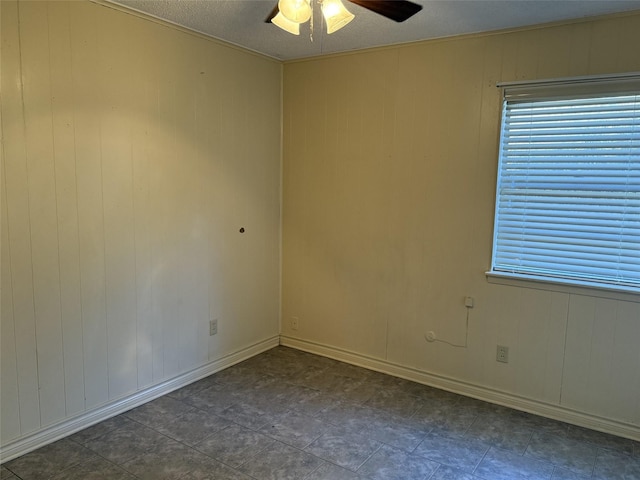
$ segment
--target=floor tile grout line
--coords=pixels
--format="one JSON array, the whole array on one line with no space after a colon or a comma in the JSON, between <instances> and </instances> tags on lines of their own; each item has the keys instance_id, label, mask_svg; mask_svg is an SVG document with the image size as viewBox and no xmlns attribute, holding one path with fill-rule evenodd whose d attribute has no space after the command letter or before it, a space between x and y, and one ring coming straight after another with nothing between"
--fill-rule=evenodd
<instances>
[{"instance_id":1,"label":"floor tile grout line","mask_svg":"<svg viewBox=\"0 0 640 480\"><path fill-rule=\"evenodd\" d=\"M478 462L472 471L471 474L475 476L476 474L476 472L481 463L484 461L492 447L491 445L490 445L485 452L482 457Z\"/></svg>"},{"instance_id":2,"label":"floor tile grout line","mask_svg":"<svg viewBox=\"0 0 640 480\"><path fill-rule=\"evenodd\" d=\"M373 452L358 466L354 472L354 473L358 473L358 470L369 460L382 448L383 444L380 444L377 449Z\"/></svg>"}]
</instances>

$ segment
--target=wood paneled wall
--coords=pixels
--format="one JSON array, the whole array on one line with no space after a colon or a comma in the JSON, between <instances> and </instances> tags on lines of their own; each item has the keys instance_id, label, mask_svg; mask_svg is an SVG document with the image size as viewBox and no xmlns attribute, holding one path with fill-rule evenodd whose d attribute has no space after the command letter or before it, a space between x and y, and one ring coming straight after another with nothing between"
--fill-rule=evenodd
<instances>
[{"instance_id":1,"label":"wood paneled wall","mask_svg":"<svg viewBox=\"0 0 640 480\"><path fill-rule=\"evenodd\" d=\"M277 62L102 5L87 2L5 1L1 3L2 41L2 80L1 287L1 434L2 444L146 388L279 333L281 65ZM218 335L209 337L209 319L219 319Z\"/></svg>"},{"instance_id":2,"label":"wood paneled wall","mask_svg":"<svg viewBox=\"0 0 640 480\"><path fill-rule=\"evenodd\" d=\"M532 285L488 283L485 273L490 268L501 102L500 82L640 71L640 13L510 32L453 38L284 64L283 266L283 335L494 390L640 427L640 297L573 289L543 290ZM434 331L439 339L455 344L465 343L468 312L468 348L424 340L424 333ZM496 363L496 344L509 346L509 364ZM464 296L475 297L475 306L467 312ZM291 329L290 317L298 317L299 330Z\"/></svg>"}]
</instances>

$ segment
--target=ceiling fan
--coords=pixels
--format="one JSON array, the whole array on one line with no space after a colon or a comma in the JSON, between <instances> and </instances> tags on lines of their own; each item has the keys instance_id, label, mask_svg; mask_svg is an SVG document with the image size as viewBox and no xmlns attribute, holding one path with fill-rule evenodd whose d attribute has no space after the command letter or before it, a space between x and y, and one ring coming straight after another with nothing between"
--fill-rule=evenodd
<instances>
[{"instance_id":1,"label":"ceiling fan","mask_svg":"<svg viewBox=\"0 0 640 480\"><path fill-rule=\"evenodd\" d=\"M311 18L313 10L312 0L280 0L265 20L268 24L270 22L290 33L299 35L299 26ZM403 22L421 10L422 6L407 0L348 0L350 2L397 22ZM317 0L321 7L322 12L326 22L328 35L335 32L353 20L354 15L347 10L340 0Z\"/></svg>"}]
</instances>

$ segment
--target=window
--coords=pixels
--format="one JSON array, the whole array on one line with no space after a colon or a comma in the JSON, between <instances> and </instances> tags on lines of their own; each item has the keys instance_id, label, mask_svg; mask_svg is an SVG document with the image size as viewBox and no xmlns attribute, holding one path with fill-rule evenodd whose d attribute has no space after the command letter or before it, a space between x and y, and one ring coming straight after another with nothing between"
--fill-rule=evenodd
<instances>
[{"instance_id":1,"label":"window","mask_svg":"<svg viewBox=\"0 0 640 480\"><path fill-rule=\"evenodd\" d=\"M640 74L615 79L545 82L534 84L513 84L504 86L504 99L501 132L492 264L489 274L640 292Z\"/></svg>"}]
</instances>

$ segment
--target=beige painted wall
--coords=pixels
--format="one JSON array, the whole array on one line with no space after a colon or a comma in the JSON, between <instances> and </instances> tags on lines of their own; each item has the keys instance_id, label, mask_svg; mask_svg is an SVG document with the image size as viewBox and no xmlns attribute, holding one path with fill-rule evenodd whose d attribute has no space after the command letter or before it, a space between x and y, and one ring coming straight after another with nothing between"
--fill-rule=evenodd
<instances>
[{"instance_id":1,"label":"beige painted wall","mask_svg":"<svg viewBox=\"0 0 640 480\"><path fill-rule=\"evenodd\" d=\"M281 67L280 63L90 2L21 2L2 0L2 114L3 152L1 194L2 309L1 336L1 436L2 444L158 383L279 334ZM219 335L208 336L208 321L219 318Z\"/></svg>"},{"instance_id":2,"label":"beige painted wall","mask_svg":"<svg viewBox=\"0 0 640 480\"><path fill-rule=\"evenodd\" d=\"M640 71L640 14L530 30L443 40L284 64L283 271L283 335L554 405L640 427L640 295L614 296L576 289L543 290L529 286L489 284L485 275L490 265L501 97L495 82ZM455 344L464 344L467 311L463 297L474 296L475 307L469 310L468 349L437 342L427 343L423 334L433 330L438 338ZM497 343L510 347L510 362L505 365L495 361ZM299 330L292 330L290 319L299 317Z\"/></svg>"}]
</instances>

